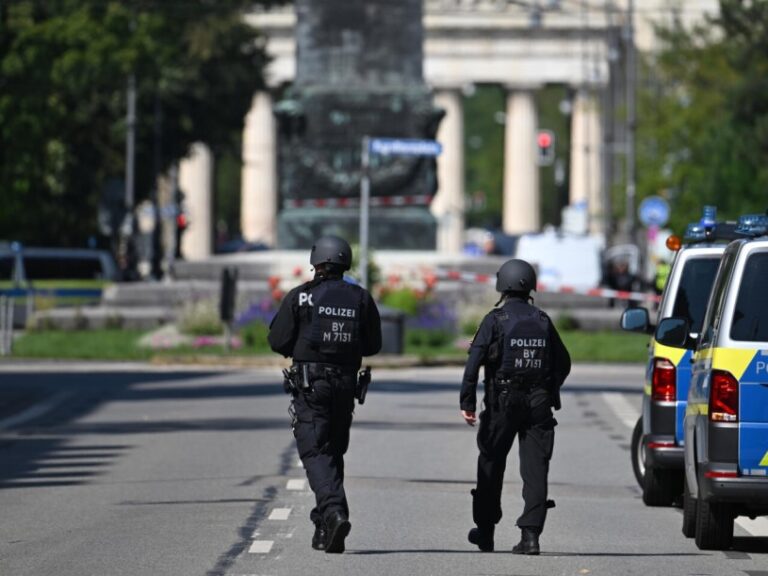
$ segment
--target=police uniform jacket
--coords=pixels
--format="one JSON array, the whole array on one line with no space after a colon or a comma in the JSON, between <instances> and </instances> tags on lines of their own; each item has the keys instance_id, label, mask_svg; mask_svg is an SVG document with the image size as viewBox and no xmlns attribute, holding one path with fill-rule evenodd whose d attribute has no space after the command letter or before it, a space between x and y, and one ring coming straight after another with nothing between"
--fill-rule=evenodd
<instances>
[{"instance_id":1,"label":"police uniform jacket","mask_svg":"<svg viewBox=\"0 0 768 576\"><path fill-rule=\"evenodd\" d=\"M270 326L268 341L273 351L288 357L293 357L295 362L310 362L334 364L356 370L360 368L363 356L370 356L379 352L382 344L380 315L374 300L366 290L359 286L348 283L341 278L326 278L317 277L311 281L295 288L287 294ZM344 309L347 315L352 315L354 309L354 318L349 319L357 322L356 336L358 343L353 352L349 352L349 347L342 351L335 353L319 350L306 335L311 329L313 317L316 313L314 306L318 294L329 288L341 289L345 297Z\"/></svg>"},{"instance_id":2,"label":"police uniform jacket","mask_svg":"<svg viewBox=\"0 0 768 576\"><path fill-rule=\"evenodd\" d=\"M502 337L497 326L498 320L495 316L499 311L495 309L485 316L470 346L469 355L465 368L460 396L460 408L465 411L476 412L476 391L480 367L484 366L486 382L494 377L497 368L489 356L489 352L494 339ZM570 372L571 366L570 356L551 320L549 326L549 339L551 350L551 374L549 386L551 404L556 410L560 408L559 389ZM502 308L505 313L512 315L527 315L537 308L522 298L513 297L506 300Z\"/></svg>"}]
</instances>

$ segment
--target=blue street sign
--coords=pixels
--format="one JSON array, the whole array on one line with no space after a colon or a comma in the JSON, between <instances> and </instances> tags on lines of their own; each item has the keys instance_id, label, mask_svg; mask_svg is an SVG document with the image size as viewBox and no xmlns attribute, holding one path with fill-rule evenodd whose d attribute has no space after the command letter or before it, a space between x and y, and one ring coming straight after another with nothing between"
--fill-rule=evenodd
<instances>
[{"instance_id":1,"label":"blue street sign","mask_svg":"<svg viewBox=\"0 0 768 576\"><path fill-rule=\"evenodd\" d=\"M638 210L638 215L639 219L646 227L653 226L662 227L668 222L670 214L670 207L668 203L664 198L657 196L652 196L644 199L640 204Z\"/></svg>"},{"instance_id":2,"label":"blue street sign","mask_svg":"<svg viewBox=\"0 0 768 576\"><path fill-rule=\"evenodd\" d=\"M370 140L370 150L371 154L386 155L417 156L438 156L442 151L442 145L438 142L432 140L406 139L374 138Z\"/></svg>"}]
</instances>

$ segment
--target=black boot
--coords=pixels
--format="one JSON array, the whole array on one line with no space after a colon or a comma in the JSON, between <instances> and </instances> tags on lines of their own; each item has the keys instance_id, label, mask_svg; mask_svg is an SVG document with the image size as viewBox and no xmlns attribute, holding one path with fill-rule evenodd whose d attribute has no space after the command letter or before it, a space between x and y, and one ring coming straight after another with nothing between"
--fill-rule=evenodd
<instances>
[{"instance_id":1,"label":"black boot","mask_svg":"<svg viewBox=\"0 0 768 576\"><path fill-rule=\"evenodd\" d=\"M490 552L494 551L494 531L495 527L492 525L489 527L479 527L473 528L469 531L468 536L469 542L478 546L481 551L486 552Z\"/></svg>"},{"instance_id":2,"label":"black boot","mask_svg":"<svg viewBox=\"0 0 768 576\"><path fill-rule=\"evenodd\" d=\"M539 532L535 529L523 527L525 528L521 528L521 541L513 547L512 552L513 554L540 555L539 540Z\"/></svg>"},{"instance_id":3,"label":"black boot","mask_svg":"<svg viewBox=\"0 0 768 576\"><path fill-rule=\"evenodd\" d=\"M343 512L337 511L330 514L326 521L326 526L327 536L325 548L326 553L343 553L345 550L345 540L351 529L351 525L346 516Z\"/></svg>"},{"instance_id":4,"label":"black boot","mask_svg":"<svg viewBox=\"0 0 768 576\"><path fill-rule=\"evenodd\" d=\"M325 525L323 522L320 522L315 525L315 531L312 540L312 548L316 550L325 550L327 537L327 533Z\"/></svg>"}]
</instances>

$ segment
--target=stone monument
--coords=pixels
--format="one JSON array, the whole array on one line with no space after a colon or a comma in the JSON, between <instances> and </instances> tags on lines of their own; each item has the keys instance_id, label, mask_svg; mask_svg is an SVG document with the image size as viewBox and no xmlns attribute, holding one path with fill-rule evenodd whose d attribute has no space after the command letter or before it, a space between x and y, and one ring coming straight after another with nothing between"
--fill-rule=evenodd
<instances>
[{"instance_id":1,"label":"stone monument","mask_svg":"<svg viewBox=\"0 0 768 576\"><path fill-rule=\"evenodd\" d=\"M434 139L444 111L436 109L422 75L422 0L322 0L296 0L297 68L295 82L275 108L278 124L278 162L280 210L278 218L278 246L288 249L307 249L320 234L338 234L356 242L358 235L362 137ZM412 249L435 249L436 224L427 206L371 207L370 241L373 248ZM436 164L433 158L371 156L371 194L374 202L382 197L434 195L437 189Z\"/></svg>"}]
</instances>

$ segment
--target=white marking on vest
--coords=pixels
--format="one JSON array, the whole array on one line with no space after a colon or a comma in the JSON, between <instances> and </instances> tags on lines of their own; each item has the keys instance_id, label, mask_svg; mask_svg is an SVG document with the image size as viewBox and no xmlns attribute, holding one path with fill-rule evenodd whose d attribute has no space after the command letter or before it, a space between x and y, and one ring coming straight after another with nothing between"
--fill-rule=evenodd
<instances>
[{"instance_id":1,"label":"white marking on vest","mask_svg":"<svg viewBox=\"0 0 768 576\"><path fill-rule=\"evenodd\" d=\"M541 338L537 339L533 338L512 338L510 344L512 348L519 347L537 347L541 348L546 347L546 339Z\"/></svg>"},{"instance_id":2,"label":"white marking on vest","mask_svg":"<svg viewBox=\"0 0 768 576\"><path fill-rule=\"evenodd\" d=\"M348 308L341 308L325 306L319 306L319 314L324 315L336 317L356 318L356 310Z\"/></svg>"},{"instance_id":3,"label":"white marking on vest","mask_svg":"<svg viewBox=\"0 0 768 576\"><path fill-rule=\"evenodd\" d=\"M313 306L312 294L311 293L301 292L299 295L299 306L302 306L307 305L311 307Z\"/></svg>"}]
</instances>

